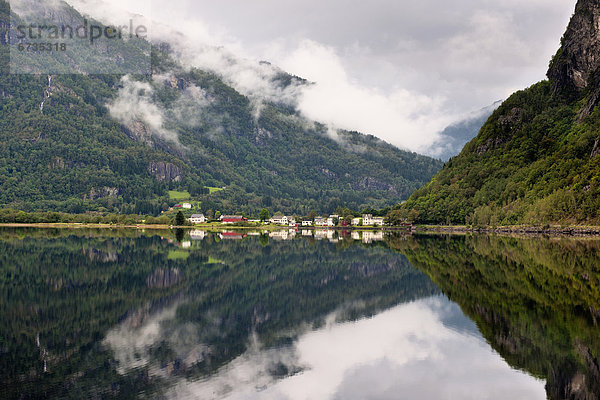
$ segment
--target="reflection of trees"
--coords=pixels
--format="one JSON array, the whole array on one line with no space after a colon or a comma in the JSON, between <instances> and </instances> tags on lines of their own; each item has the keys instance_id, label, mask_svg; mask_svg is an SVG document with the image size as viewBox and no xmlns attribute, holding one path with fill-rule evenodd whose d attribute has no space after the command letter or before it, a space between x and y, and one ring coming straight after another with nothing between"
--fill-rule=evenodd
<instances>
[{"instance_id":1,"label":"reflection of trees","mask_svg":"<svg viewBox=\"0 0 600 400\"><path fill-rule=\"evenodd\" d=\"M523 369L547 380L547 392L551 399L595 399L600 397L600 370L597 358L600 354L600 341L598 341L600 300L600 242L587 240L551 239L521 239L480 236L468 237L421 237L407 242L391 241L391 245L406 255L415 266L425 271L453 301L457 302L470 317L476 321L482 333L492 345L512 366Z\"/></svg>"},{"instance_id":2,"label":"reflection of trees","mask_svg":"<svg viewBox=\"0 0 600 400\"><path fill-rule=\"evenodd\" d=\"M217 242L211 234L203 241L197 241L186 259L168 259L175 245L157 236L147 236L136 231L106 231L107 237L97 231L31 231L0 230L0 398L38 397L133 397L141 391L164 386L165 382L150 375L148 365L121 376L110 351L101 344L108 331L121 323L132 327L139 326L152 314L172 305L176 299L178 305L175 317L164 322L164 332L178 332L177 327L193 326L198 340L207 347L201 361L191 365L181 362L181 349L173 348L167 340L158 342L149 350L153 366L170 375L190 376L204 374L229 361L245 350L250 332L256 332L268 347L287 342L293 337L281 335L281 331L292 331L304 323L319 324L321 318L335 310L344 309L339 318L350 319L370 314L403 301L438 293L437 289L425 275L411 267L404 256L391 252L383 246L351 246L344 250L329 243L304 240L262 242L255 238Z\"/></svg>"}]
</instances>

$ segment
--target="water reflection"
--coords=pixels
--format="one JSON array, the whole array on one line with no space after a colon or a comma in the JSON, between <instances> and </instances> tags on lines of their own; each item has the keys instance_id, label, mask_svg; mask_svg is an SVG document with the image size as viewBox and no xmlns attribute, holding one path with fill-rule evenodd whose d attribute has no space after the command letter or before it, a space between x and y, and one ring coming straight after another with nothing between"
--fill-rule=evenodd
<instances>
[{"instance_id":1,"label":"water reflection","mask_svg":"<svg viewBox=\"0 0 600 400\"><path fill-rule=\"evenodd\" d=\"M334 314L330 315L325 326L316 330L306 330L289 346L265 348L254 337L247 351L206 380L194 381L181 380L167 393L167 398L178 399L362 399L395 399L399 398L446 399L482 399L486 398L522 400L545 399L544 383L509 367L498 354L491 350L472 323L455 304L442 297L434 297L395 307L371 318L352 322L339 322Z\"/></svg>"},{"instance_id":2,"label":"water reflection","mask_svg":"<svg viewBox=\"0 0 600 400\"><path fill-rule=\"evenodd\" d=\"M600 319L600 240L524 239L481 236L452 237L389 235L379 231L307 230L210 232L198 230L172 232L31 230L0 230L0 398L139 398L376 399L398 398L591 399L600 395L600 346L598 326Z\"/></svg>"}]
</instances>

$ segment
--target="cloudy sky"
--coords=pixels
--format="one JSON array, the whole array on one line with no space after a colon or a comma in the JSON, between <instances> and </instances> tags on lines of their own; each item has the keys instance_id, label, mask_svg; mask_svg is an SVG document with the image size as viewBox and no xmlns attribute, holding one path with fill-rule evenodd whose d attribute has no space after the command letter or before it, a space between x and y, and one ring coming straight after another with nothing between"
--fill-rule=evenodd
<instances>
[{"instance_id":1,"label":"cloudy sky","mask_svg":"<svg viewBox=\"0 0 600 400\"><path fill-rule=\"evenodd\" d=\"M544 78L549 60L558 48L561 36L575 7L576 0L375 0L368 1L342 0L172 0L168 2L133 0L103 0L113 6L147 15L184 33L198 43L222 46L238 56L251 60L266 60L288 71L318 83L302 95L300 107L307 117L341 128L358 130L375 135L402 148L433 154L438 132L448 124ZM72 0L89 11L98 8L98 0Z\"/></svg>"}]
</instances>

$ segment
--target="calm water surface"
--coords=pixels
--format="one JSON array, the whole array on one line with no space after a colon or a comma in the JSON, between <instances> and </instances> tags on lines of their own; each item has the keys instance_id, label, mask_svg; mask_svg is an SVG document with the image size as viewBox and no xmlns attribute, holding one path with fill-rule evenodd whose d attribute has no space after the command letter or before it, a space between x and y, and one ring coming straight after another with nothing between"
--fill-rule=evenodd
<instances>
[{"instance_id":1,"label":"calm water surface","mask_svg":"<svg viewBox=\"0 0 600 400\"><path fill-rule=\"evenodd\" d=\"M481 236L406 236L367 232L301 231L297 232L253 233L187 231L173 232L30 230L2 229L0 235L0 399L60 398L269 399L595 399L600 397L600 240L586 239L513 238Z\"/></svg>"}]
</instances>

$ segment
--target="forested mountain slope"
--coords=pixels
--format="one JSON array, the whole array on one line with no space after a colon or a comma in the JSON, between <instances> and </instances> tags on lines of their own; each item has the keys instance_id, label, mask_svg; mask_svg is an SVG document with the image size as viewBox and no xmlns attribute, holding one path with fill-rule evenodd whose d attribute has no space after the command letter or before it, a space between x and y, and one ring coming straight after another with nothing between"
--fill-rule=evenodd
<instances>
[{"instance_id":1,"label":"forested mountain slope","mask_svg":"<svg viewBox=\"0 0 600 400\"><path fill-rule=\"evenodd\" d=\"M479 135L466 146L460 155L450 160L439 174L425 187L415 192L401 208L412 213L420 222L437 223L469 223L485 225L529 223L600 223L600 111L597 106L600 99L600 83L597 79L600 65L600 6L597 1L579 0L575 13L563 38L561 47L551 62L547 80L514 94L499 107L480 131Z\"/></svg>"},{"instance_id":2,"label":"forested mountain slope","mask_svg":"<svg viewBox=\"0 0 600 400\"><path fill-rule=\"evenodd\" d=\"M152 73L143 75L35 74L21 75L8 73L9 47L18 43L11 33L9 4L0 0L0 41L3 61L0 87L0 206L31 210L56 210L74 212L110 210L128 213L158 213L174 203L167 194L169 190L188 191L207 210L254 213L263 207L286 212L307 213L311 210L326 212L342 205L354 208L389 206L403 200L432 177L441 167L440 161L400 150L374 137L352 132L337 132L303 118L289 100L272 98L259 102L235 89L216 72L184 67L174 57L169 45L160 42L152 47ZM271 86L281 93L310 83L285 73L266 63L256 66L265 70ZM137 56L143 53L139 42L124 41L116 51ZM70 19L83 17L63 3L61 10L47 14L53 19L67 12ZM66 63L85 62L66 52L61 60ZM227 188L209 195L207 187Z\"/></svg>"}]
</instances>

